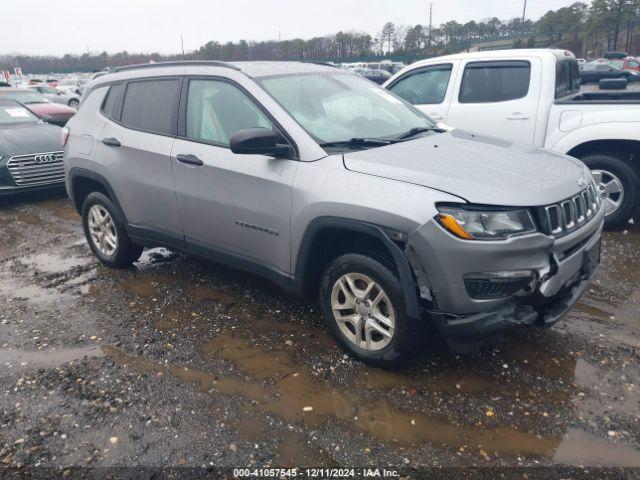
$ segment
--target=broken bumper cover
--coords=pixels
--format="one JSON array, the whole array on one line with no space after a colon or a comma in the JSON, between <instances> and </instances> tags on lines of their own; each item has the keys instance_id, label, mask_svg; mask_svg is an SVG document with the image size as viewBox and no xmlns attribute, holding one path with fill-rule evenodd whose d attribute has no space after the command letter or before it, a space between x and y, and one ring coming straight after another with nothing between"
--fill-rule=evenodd
<instances>
[{"instance_id":1,"label":"broken bumper cover","mask_svg":"<svg viewBox=\"0 0 640 480\"><path fill-rule=\"evenodd\" d=\"M604 208L591 221L578 231L560 238L539 234L515 237L503 242L473 242L456 239L438 226L428 224L411 234L409 244L409 257L420 288L420 295L432 305L428 312L430 318L453 350L468 351L494 340L502 329L515 325L551 326L570 310L583 293L599 262L600 245L604 215ZM511 271L515 270L531 271L533 279L521 291L498 298L479 298L471 293L465 280L471 272Z\"/></svg>"},{"instance_id":2,"label":"broken bumper cover","mask_svg":"<svg viewBox=\"0 0 640 480\"><path fill-rule=\"evenodd\" d=\"M522 303L516 300L490 312L484 312L473 315L463 316L455 316L441 312L430 312L431 318L451 348L459 352L470 351L489 341L506 328L516 325L524 325L550 327L563 317L579 299L587 288L590 279L590 275L582 275L574 285L563 290L551 298L536 298L537 303Z\"/></svg>"}]
</instances>

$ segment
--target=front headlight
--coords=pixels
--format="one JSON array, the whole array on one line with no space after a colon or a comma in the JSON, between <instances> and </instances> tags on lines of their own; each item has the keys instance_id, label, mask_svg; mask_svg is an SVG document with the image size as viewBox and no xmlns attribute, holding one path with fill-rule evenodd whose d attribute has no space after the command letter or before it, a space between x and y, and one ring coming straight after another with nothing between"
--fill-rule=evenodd
<instances>
[{"instance_id":1,"label":"front headlight","mask_svg":"<svg viewBox=\"0 0 640 480\"><path fill-rule=\"evenodd\" d=\"M505 239L512 236L535 232L536 228L534 221L529 211L525 209L519 210L498 210L469 206L438 206L439 214L435 217L441 225L447 230L460 238L471 240L496 240Z\"/></svg>"}]
</instances>

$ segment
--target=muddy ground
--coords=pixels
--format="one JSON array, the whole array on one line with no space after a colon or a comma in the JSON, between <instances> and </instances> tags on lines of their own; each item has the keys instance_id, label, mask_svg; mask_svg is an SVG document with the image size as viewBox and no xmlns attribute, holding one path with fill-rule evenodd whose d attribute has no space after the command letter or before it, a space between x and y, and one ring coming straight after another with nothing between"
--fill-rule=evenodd
<instances>
[{"instance_id":1,"label":"muddy ground","mask_svg":"<svg viewBox=\"0 0 640 480\"><path fill-rule=\"evenodd\" d=\"M630 223L628 231L605 234L603 263L586 296L566 318L550 330L521 328L508 332L504 342L469 356L453 356L437 340L425 341L423 353L409 365L397 371L378 370L351 359L335 345L313 304L292 298L260 278L162 249L147 250L134 268L118 272L101 266L88 250L77 215L62 192L1 202L0 216L0 465L11 466L286 466L520 466L569 465L640 466L640 228Z\"/></svg>"}]
</instances>

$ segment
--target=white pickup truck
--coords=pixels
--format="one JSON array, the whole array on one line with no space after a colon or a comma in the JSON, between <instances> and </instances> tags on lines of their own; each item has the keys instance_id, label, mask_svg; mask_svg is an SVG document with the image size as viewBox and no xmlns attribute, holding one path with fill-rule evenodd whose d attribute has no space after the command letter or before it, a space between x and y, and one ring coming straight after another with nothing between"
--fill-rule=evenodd
<instances>
[{"instance_id":1,"label":"white pickup truck","mask_svg":"<svg viewBox=\"0 0 640 480\"><path fill-rule=\"evenodd\" d=\"M436 121L458 128L511 141L526 143L579 158L590 167L606 205L606 227L611 228L621 227L638 209L640 197L640 91L580 92L580 75L577 61L572 53L564 50L528 49L464 53L419 61L398 72L384 84L386 88L413 104Z\"/></svg>"}]
</instances>

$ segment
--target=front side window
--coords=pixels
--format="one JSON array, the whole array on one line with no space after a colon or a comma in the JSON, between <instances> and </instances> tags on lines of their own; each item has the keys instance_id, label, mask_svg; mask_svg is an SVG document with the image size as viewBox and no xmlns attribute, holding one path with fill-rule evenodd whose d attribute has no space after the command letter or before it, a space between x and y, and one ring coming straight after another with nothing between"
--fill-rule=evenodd
<instances>
[{"instance_id":1,"label":"front side window","mask_svg":"<svg viewBox=\"0 0 640 480\"><path fill-rule=\"evenodd\" d=\"M273 128L273 124L269 119L243 91L228 82L216 80L192 80L189 84L187 107L186 136L191 139L208 142L228 147L231 136L240 130L251 128Z\"/></svg>"},{"instance_id":2,"label":"front side window","mask_svg":"<svg viewBox=\"0 0 640 480\"><path fill-rule=\"evenodd\" d=\"M282 75L263 78L260 82L264 89L312 136L320 143L344 142L356 138L392 139L414 128L434 128L435 124L423 114L384 89L356 75L338 72L328 74L318 73L310 74Z\"/></svg>"},{"instance_id":3,"label":"front side window","mask_svg":"<svg viewBox=\"0 0 640 480\"><path fill-rule=\"evenodd\" d=\"M443 102L452 70L452 65L445 65L430 67L413 72L392 85L389 89L397 95L411 103L416 105L427 104L438 104Z\"/></svg>"},{"instance_id":4,"label":"front side window","mask_svg":"<svg viewBox=\"0 0 640 480\"><path fill-rule=\"evenodd\" d=\"M133 129L154 133L171 135L176 133L177 125L176 119L181 83L179 79L163 79L161 80L148 80L131 82L127 86L122 109L121 120L122 124Z\"/></svg>"},{"instance_id":5,"label":"front side window","mask_svg":"<svg viewBox=\"0 0 640 480\"><path fill-rule=\"evenodd\" d=\"M498 61L494 62L477 62L466 64L459 97L459 103L492 103L513 100L525 97L528 93L531 73L530 63L525 61Z\"/></svg>"}]
</instances>

